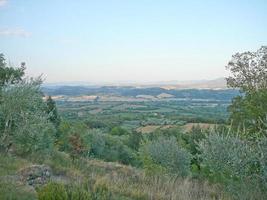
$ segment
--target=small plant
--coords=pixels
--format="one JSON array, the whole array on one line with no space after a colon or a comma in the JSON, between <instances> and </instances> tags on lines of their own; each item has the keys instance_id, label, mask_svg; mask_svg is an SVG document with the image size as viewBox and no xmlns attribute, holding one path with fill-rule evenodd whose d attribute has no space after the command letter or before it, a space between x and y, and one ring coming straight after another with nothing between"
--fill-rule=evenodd
<instances>
[{"instance_id":1,"label":"small plant","mask_svg":"<svg viewBox=\"0 0 267 200\"><path fill-rule=\"evenodd\" d=\"M49 183L44 187L38 191L38 200L68 200L68 195L64 185L62 184L56 183L50 182L52 183Z\"/></svg>"},{"instance_id":2,"label":"small plant","mask_svg":"<svg viewBox=\"0 0 267 200\"><path fill-rule=\"evenodd\" d=\"M99 179L95 184L93 188L93 200L108 200L112 199L112 195L108 188L108 187L104 179Z\"/></svg>"},{"instance_id":3,"label":"small plant","mask_svg":"<svg viewBox=\"0 0 267 200\"><path fill-rule=\"evenodd\" d=\"M55 183L51 182L44 187L39 190L38 193L38 200L91 200L91 193L90 193L81 186L75 185L66 185L58 183Z\"/></svg>"}]
</instances>

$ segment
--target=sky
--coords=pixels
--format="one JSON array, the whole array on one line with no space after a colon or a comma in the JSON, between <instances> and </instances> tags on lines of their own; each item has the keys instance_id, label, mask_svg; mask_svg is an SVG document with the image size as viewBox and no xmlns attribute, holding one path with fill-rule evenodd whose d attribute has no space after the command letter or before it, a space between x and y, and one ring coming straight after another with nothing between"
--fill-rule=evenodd
<instances>
[{"instance_id":1,"label":"sky","mask_svg":"<svg viewBox=\"0 0 267 200\"><path fill-rule=\"evenodd\" d=\"M26 62L28 76L37 76L41 74L47 83L80 81L97 83L110 82L157 82L164 81L213 79L228 75L225 67L233 54L237 52L250 51L255 51L263 45L267 45L267 0L261 0L161 0L37 0L0 0L0 53L4 53L10 64L18 67L20 62Z\"/></svg>"}]
</instances>

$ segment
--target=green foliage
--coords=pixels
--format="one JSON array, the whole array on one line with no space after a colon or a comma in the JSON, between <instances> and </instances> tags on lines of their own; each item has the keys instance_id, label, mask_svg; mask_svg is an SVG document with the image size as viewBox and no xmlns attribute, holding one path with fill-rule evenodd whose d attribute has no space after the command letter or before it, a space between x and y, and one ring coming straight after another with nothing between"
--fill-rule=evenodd
<instances>
[{"instance_id":1,"label":"green foliage","mask_svg":"<svg viewBox=\"0 0 267 200\"><path fill-rule=\"evenodd\" d=\"M252 91L250 92L245 94L245 95L234 98L231 106L229 106L230 115L230 119L234 128L240 130L241 134L247 134L248 137L256 137L259 135L265 134L265 130L267 129L266 123L267 115L267 90L265 89L260 89L262 90Z\"/></svg>"},{"instance_id":2,"label":"green foliage","mask_svg":"<svg viewBox=\"0 0 267 200\"><path fill-rule=\"evenodd\" d=\"M258 145L258 149L257 149L259 153L258 156L259 161L260 165L260 171L261 177L260 175L261 181L264 185L266 192L267 190L267 139L266 137L260 140Z\"/></svg>"},{"instance_id":3,"label":"green foliage","mask_svg":"<svg viewBox=\"0 0 267 200\"><path fill-rule=\"evenodd\" d=\"M110 125L103 122L103 121L92 119L88 119L90 120L86 120L85 123L88 127L92 129L96 129L109 128Z\"/></svg>"},{"instance_id":4,"label":"green foliage","mask_svg":"<svg viewBox=\"0 0 267 200\"><path fill-rule=\"evenodd\" d=\"M18 153L22 154L39 151L45 151L50 149L53 141L52 134L53 136L54 129L51 123L48 122L48 116L45 111L45 104L42 99L42 96L40 90L40 80L39 79L35 80L25 81L15 85L8 85L2 88L1 104L0 111L0 145L3 151L7 151L11 148Z\"/></svg>"},{"instance_id":5,"label":"green foliage","mask_svg":"<svg viewBox=\"0 0 267 200\"><path fill-rule=\"evenodd\" d=\"M112 197L112 193L110 192L106 183L100 179L101 180L99 180L94 184L93 189L93 195L92 193L93 198L91 199L96 200L109 200L113 199Z\"/></svg>"},{"instance_id":6,"label":"green foliage","mask_svg":"<svg viewBox=\"0 0 267 200\"><path fill-rule=\"evenodd\" d=\"M36 196L35 192L31 191L27 188L14 183L11 181L5 181L0 179L0 199L3 200L36 200Z\"/></svg>"},{"instance_id":7,"label":"green foliage","mask_svg":"<svg viewBox=\"0 0 267 200\"><path fill-rule=\"evenodd\" d=\"M68 199L71 200L91 200L92 198L91 199L91 194L87 189L82 186L84 185L78 185L72 184L70 185L65 185L65 189L66 189L68 195Z\"/></svg>"},{"instance_id":8,"label":"green foliage","mask_svg":"<svg viewBox=\"0 0 267 200\"><path fill-rule=\"evenodd\" d=\"M128 134L128 132L119 126L115 126L117 127L113 127L110 133L112 135L119 135L117 136Z\"/></svg>"},{"instance_id":9,"label":"green foliage","mask_svg":"<svg viewBox=\"0 0 267 200\"><path fill-rule=\"evenodd\" d=\"M68 195L67 193L64 185L59 183L55 183L51 182L41 189L40 190L38 193L38 200L68 200Z\"/></svg>"},{"instance_id":10,"label":"green foliage","mask_svg":"<svg viewBox=\"0 0 267 200\"><path fill-rule=\"evenodd\" d=\"M238 88L247 93L253 92L262 89L267 89L267 46L263 46L255 52L249 52L249 51L241 53L237 53L233 55L231 60L228 64L226 68L230 70L231 74L227 79L227 83L229 87Z\"/></svg>"},{"instance_id":11,"label":"green foliage","mask_svg":"<svg viewBox=\"0 0 267 200\"><path fill-rule=\"evenodd\" d=\"M206 139L200 142L199 149L201 153L201 157L203 165L207 166L211 169L211 173L221 174L219 175L225 176L225 178L236 177L244 177L250 175L253 171L254 167L253 165L255 157L251 148L246 141L241 140L239 137L235 137L226 135L221 135L215 132L208 135Z\"/></svg>"},{"instance_id":12,"label":"green foliage","mask_svg":"<svg viewBox=\"0 0 267 200\"><path fill-rule=\"evenodd\" d=\"M189 174L190 170L190 163L191 155L186 151L179 146L175 138L173 137L168 138L160 137L158 139L150 141L147 141L143 143L140 149L140 156L145 166L143 167L147 168L151 168L150 166L146 166L147 164L151 164L151 160L153 165L155 164L159 166L161 172L164 167L169 173L173 173L177 174L181 176L186 176Z\"/></svg>"},{"instance_id":13,"label":"green foliage","mask_svg":"<svg viewBox=\"0 0 267 200\"><path fill-rule=\"evenodd\" d=\"M205 130L201 129L201 127L197 126L193 126L193 127L188 134L187 134L183 137L185 138L188 145L187 144L188 149L192 155L195 155L199 153L198 148L198 143L205 138Z\"/></svg>"},{"instance_id":14,"label":"green foliage","mask_svg":"<svg viewBox=\"0 0 267 200\"><path fill-rule=\"evenodd\" d=\"M201 141L199 145L200 155L202 162L202 169L206 170L207 176L213 180L224 185L225 189L232 194L235 199L261 199L263 195L266 195L266 183L265 185L266 176L265 172L266 164L264 153L266 145L263 141L259 144L261 151L257 147L257 143L252 143L249 141L240 139L238 136L224 135L216 133L211 133L206 139Z\"/></svg>"},{"instance_id":15,"label":"green foliage","mask_svg":"<svg viewBox=\"0 0 267 200\"><path fill-rule=\"evenodd\" d=\"M250 52L238 53L233 55L232 59L228 64L227 68L230 70L231 74L227 79L227 83L229 87L238 88L242 91L243 95L237 97L233 99L232 104L229 108L230 114L230 119L235 129L240 131L246 134L250 137L254 137L255 138L263 134L263 131L267 128L264 122L267 118L267 47L263 45L260 49L255 52Z\"/></svg>"},{"instance_id":16,"label":"green foliage","mask_svg":"<svg viewBox=\"0 0 267 200\"><path fill-rule=\"evenodd\" d=\"M192 172L196 174L200 169L200 161L198 155L200 153L198 149L199 145L198 147L199 142L203 140L205 137L205 131L200 128L202 127L197 126L193 126L193 127L187 134L183 134L183 138L186 144L185 145L186 149L190 152L192 156L191 163L192 168Z\"/></svg>"},{"instance_id":17,"label":"green foliage","mask_svg":"<svg viewBox=\"0 0 267 200\"><path fill-rule=\"evenodd\" d=\"M76 185L66 185L59 183L49 182L51 183L49 183L38 191L38 200L88 200L92 199L90 193L82 187L80 187Z\"/></svg>"},{"instance_id":18,"label":"green foliage","mask_svg":"<svg viewBox=\"0 0 267 200\"><path fill-rule=\"evenodd\" d=\"M118 136L113 136L108 134L104 134L98 131L98 132L95 131L90 133L89 132L91 139L87 139L91 141L91 155L95 157L103 159L107 161L118 161L124 164L134 164L134 154L132 150L127 146L123 143L122 138Z\"/></svg>"},{"instance_id":19,"label":"green foliage","mask_svg":"<svg viewBox=\"0 0 267 200\"><path fill-rule=\"evenodd\" d=\"M79 123L73 123L66 121L62 121L59 126L58 129L59 133L60 131L59 139L58 137L56 145L60 151L64 151L74 153L74 154L72 154L74 157L85 155L90 151L90 145L87 140L86 137L87 128L85 124ZM75 153L76 156L74 156Z\"/></svg>"},{"instance_id":20,"label":"green foliage","mask_svg":"<svg viewBox=\"0 0 267 200\"><path fill-rule=\"evenodd\" d=\"M127 144L129 147L136 151L138 151L139 148L142 140L143 138L142 134L135 131L133 131L129 133L129 136Z\"/></svg>"},{"instance_id":21,"label":"green foliage","mask_svg":"<svg viewBox=\"0 0 267 200\"><path fill-rule=\"evenodd\" d=\"M56 102L50 97L52 96L49 96L46 101L47 106L46 111L47 112L49 116L49 120L54 124L57 129L60 123L60 118L57 111Z\"/></svg>"},{"instance_id":22,"label":"green foliage","mask_svg":"<svg viewBox=\"0 0 267 200\"><path fill-rule=\"evenodd\" d=\"M20 83L18 82L22 81L22 77L24 76L25 72L25 63L21 63L21 67L16 69L17 68L9 67L8 67L5 61L4 55L2 54L0 54L0 88L6 85L7 84L11 84Z\"/></svg>"}]
</instances>

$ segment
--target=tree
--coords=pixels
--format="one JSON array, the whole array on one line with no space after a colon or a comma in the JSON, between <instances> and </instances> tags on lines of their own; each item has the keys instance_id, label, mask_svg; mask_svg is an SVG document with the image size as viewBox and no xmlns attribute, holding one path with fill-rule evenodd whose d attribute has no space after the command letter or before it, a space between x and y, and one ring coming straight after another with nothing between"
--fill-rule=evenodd
<instances>
[{"instance_id":1,"label":"tree","mask_svg":"<svg viewBox=\"0 0 267 200\"><path fill-rule=\"evenodd\" d=\"M74 160L74 159L80 156L81 156L81 155L85 150L85 146L82 138L79 133L75 133L73 134L69 137L69 141L71 149L70 155L71 155L73 162Z\"/></svg>"},{"instance_id":2,"label":"tree","mask_svg":"<svg viewBox=\"0 0 267 200\"><path fill-rule=\"evenodd\" d=\"M8 83L13 84L17 83L21 81L25 73L25 62L22 62L20 68L18 68L8 67L5 61L4 55L2 54L0 54L0 87L2 87Z\"/></svg>"},{"instance_id":3,"label":"tree","mask_svg":"<svg viewBox=\"0 0 267 200\"><path fill-rule=\"evenodd\" d=\"M157 172L155 169L161 171L169 173L174 173L180 176L186 176L189 174L190 170L191 154L179 146L177 142L175 137L166 138L160 137L151 141L147 141L142 144L140 148L140 157L144 165L144 168L150 170Z\"/></svg>"},{"instance_id":4,"label":"tree","mask_svg":"<svg viewBox=\"0 0 267 200\"><path fill-rule=\"evenodd\" d=\"M117 127L113 127L110 133L112 135L119 135L119 136L127 134L128 132L124 129L119 126L115 126Z\"/></svg>"},{"instance_id":5,"label":"tree","mask_svg":"<svg viewBox=\"0 0 267 200\"><path fill-rule=\"evenodd\" d=\"M215 131L210 133L206 138L199 143L200 157L202 161L201 165L202 167L202 171L208 173L208 177L220 183L226 191L230 192L235 197L232 199L262 199L266 194L266 157L266 141L265 137L262 141L254 143L245 139L240 138L238 135L234 136L230 134L222 134Z\"/></svg>"},{"instance_id":6,"label":"tree","mask_svg":"<svg viewBox=\"0 0 267 200\"><path fill-rule=\"evenodd\" d=\"M143 137L142 134L135 131L133 131L129 133L129 136L127 145L134 150L138 151L139 148Z\"/></svg>"},{"instance_id":7,"label":"tree","mask_svg":"<svg viewBox=\"0 0 267 200\"><path fill-rule=\"evenodd\" d=\"M267 46L262 46L258 51L254 52L250 52L238 53L233 55L232 59L228 64L227 69L230 69L231 75L227 79L227 83L229 87L235 88L239 88L242 94L233 99L232 103L229 107L230 115L230 119L234 129L239 129L241 132L250 134L255 133L263 134L266 129L267 109Z\"/></svg>"},{"instance_id":8,"label":"tree","mask_svg":"<svg viewBox=\"0 0 267 200\"><path fill-rule=\"evenodd\" d=\"M249 137L254 137L258 134L266 134L265 130L267 130L267 126L266 122L267 118L267 90L262 89L257 91L252 91L243 95L244 96L238 96L234 99L232 103L228 108L230 112L230 118L232 122L232 126L239 129L243 134L247 134L247 133L251 136ZM253 135L249 134L253 133Z\"/></svg>"},{"instance_id":9,"label":"tree","mask_svg":"<svg viewBox=\"0 0 267 200\"><path fill-rule=\"evenodd\" d=\"M47 120L48 116L44 110L45 106L40 89L41 79L31 80L24 80L19 83L10 85L9 83L2 88L1 100L0 113L0 146L2 150L8 152L10 148L21 154L34 152L39 151L48 150L52 143L52 134L54 131L52 124Z\"/></svg>"},{"instance_id":10,"label":"tree","mask_svg":"<svg viewBox=\"0 0 267 200\"><path fill-rule=\"evenodd\" d=\"M60 118L58 114L56 104L54 100L53 100L51 96L49 96L46 101L47 107L47 109L46 110L49 116L49 120L54 124L56 128L58 128L60 123Z\"/></svg>"},{"instance_id":11,"label":"tree","mask_svg":"<svg viewBox=\"0 0 267 200\"><path fill-rule=\"evenodd\" d=\"M229 87L242 89L241 90L242 92L246 92L257 91L261 89L267 89L267 46L262 46L260 49L255 52L251 52L237 53L233 55L231 60L225 68L229 69L232 74L226 79Z\"/></svg>"}]
</instances>

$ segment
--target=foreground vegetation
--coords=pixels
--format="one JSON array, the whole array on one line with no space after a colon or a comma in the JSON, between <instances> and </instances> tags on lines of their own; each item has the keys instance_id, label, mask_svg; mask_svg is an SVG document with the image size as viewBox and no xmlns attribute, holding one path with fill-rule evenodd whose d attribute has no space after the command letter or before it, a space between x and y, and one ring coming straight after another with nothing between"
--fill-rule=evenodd
<instances>
[{"instance_id":1,"label":"foreground vegetation","mask_svg":"<svg viewBox=\"0 0 267 200\"><path fill-rule=\"evenodd\" d=\"M166 123L161 125L173 125L163 128L158 128L147 134L136 132L136 127L122 126L125 118L105 120L96 118L89 120L85 118L76 120L66 117L66 112L58 112L56 104L52 98L45 98L41 90L41 79L24 79L25 64L16 69L8 66L5 62L3 55L0 56L0 174L0 199L39 199L43 200L62 199L125 199L216 199L264 199L267 195L267 95L267 76L266 72L267 60L267 48L263 47L256 52L239 54L234 55L228 66L232 75L228 79L228 86L241 89L241 95L234 98L229 109L229 121L206 128L196 126L189 129L182 129L180 121L170 124ZM143 121L149 121L148 116L144 115Z\"/></svg>"}]
</instances>

